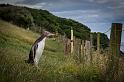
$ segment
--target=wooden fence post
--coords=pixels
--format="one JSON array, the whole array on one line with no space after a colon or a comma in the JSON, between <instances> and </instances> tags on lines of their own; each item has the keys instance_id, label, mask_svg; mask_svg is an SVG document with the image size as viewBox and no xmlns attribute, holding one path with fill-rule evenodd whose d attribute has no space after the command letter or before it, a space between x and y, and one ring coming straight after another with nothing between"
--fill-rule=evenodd
<instances>
[{"instance_id":1,"label":"wooden fence post","mask_svg":"<svg viewBox=\"0 0 124 82\"><path fill-rule=\"evenodd\" d=\"M67 38L65 38L64 45L64 52L65 56L69 55L70 47L70 40Z\"/></svg>"},{"instance_id":2,"label":"wooden fence post","mask_svg":"<svg viewBox=\"0 0 124 82\"><path fill-rule=\"evenodd\" d=\"M73 30L71 26L71 54L73 54Z\"/></svg>"},{"instance_id":3,"label":"wooden fence post","mask_svg":"<svg viewBox=\"0 0 124 82\"><path fill-rule=\"evenodd\" d=\"M84 66L84 40L81 40L81 63L82 61Z\"/></svg>"},{"instance_id":4,"label":"wooden fence post","mask_svg":"<svg viewBox=\"0 0 124 82\"><path fill-rule=\"evenodd\" d=\"M101 53L100 52L100 33L98 31L97 36L97 54Z\"/></svg>"},{"instance_id":5,"label":"wooden fence post","mask_svg":"<svg viewBox=\"0 0 124 82\"><path fill-rule=\"evenodd\" d=\"M83 40L79 39L78 42L79 54L79 58L80 64L82 59L81 53L82 55L82 49L81 51L82 47L82 42L81 41Z\"/></svg>"},{"instance_id":6,"label":"wooden fence post","mask_svg":"<svg viewBox=\"0 0 124 82\"><path fill-rule=\"evenodd\" d=\"M92 51L93 53L93 36L94 35L90 34L90 53L91 59L90 60L92 65L93 60L92 53L93 55Z\"/></svg>"},{"instance_id":7,"label":"wooden fence post","mask_svg":"<svg viewBox=\"0 0 124 82\"><path fill-rule=\"evenodd\" d=\"M87 65L90 65L90 58L91 60L90 52L90 48L91 48L90 44L91 42L87 40L85 42L85 61Z\"/></svg>"},{"instance_id":8,"label":"wooden fence post","mask_svg":"<svg viewBox=\"0 0 124 82\"><path fill-rule=\"evenodd\" d=\"M58 43L59 41L58 35L59 35L57 30L56 29L55 35L55 39Z\"/></svg>"},{"instance_id":9,"label":"wooden fence post","mask_svg":"<svg viewBox=\"0 0 124 82\"><path fill-rule=\"evenodd\" d=\"M82 58L83 50L82 40L81 39L80 51L80 62L82 62Z\"/></svg>"},{"instance_id":10,"label":"wooden fence post","mask_svg":"<svg viewBox=\"0 0 124 82\"><path fill-rule=\"evenodd\" d=\"M111 33L110 38L110 47L111 55L109 56L109 60L107 73L109 73L107 75L109 76L107 77L109 81L114 82L118 82L118 66L120 51L120 47L121 39L122 25L121 23L112 23Z\"/></svg>"}]
</instances>

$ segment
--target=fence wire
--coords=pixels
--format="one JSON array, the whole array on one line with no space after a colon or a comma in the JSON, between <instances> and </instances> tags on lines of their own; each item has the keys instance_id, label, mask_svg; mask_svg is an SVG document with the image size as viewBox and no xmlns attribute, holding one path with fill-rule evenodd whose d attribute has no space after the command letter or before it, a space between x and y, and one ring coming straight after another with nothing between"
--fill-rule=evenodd
<instances>
[{"instance_id":1,"label":"fence wire","mask_svg":"<svg viewBox=\"0 0 124 82\"><path fill-rule=\"evenodd\" d=\"M85 47L86 43L84 42L87 40L82 40L81 42L81 39L75 39L74 37L74 49L73 54L74 52L74 58L79 62L80 60L80 64L81 63L85 66L90 64L91 62L91 65L97 65L97 67L101 69L101 72L103 72L103 69L105 74L107 70L106 66L107 68L109 61L111 61L109 57L111 54L110 45L112 45L117 46L115 45L122 47L120 46L124 46L123 44L111 43L110 41L108 45L107 44L103 43L100 43L99 47L100 47L100 51L99 49L100 52L97 52L97 50L95 50L98 46L99 45L94 46L93 43L94 42L91 42L91 44L90 49L86 48ZM65 50L64 51L65 55L69 55L71 46L70 45L70 38L68 42L68 40L65 40L69 38L66 37L66 39L63 40L61 36L61 38L62 40L65 47L64 46ZM112 28L108 28L105 32L102 33L107 34L108 34L109 31L110 33L111 29ZM104 51L101 47L101 46L105 46L103 45L107 45L108 49L107 47ZM114 30L117 31L121 31L119 30ZM123 32L124 30L124 29L122 30ZM92 41L93 41L94 40L90 40ZM88 51L89 53L86 52ZM63 38L65 38L64 36Z\"/></svg>"},{"instance_id":2,"label":"fence wire","mask_svg":"<svg viewBox=\"0 0 124 82\"><path fill-rule=\"evenodd\" d=\"M65 51L71 51L66 49L69 49L67 48L71 46L70 45L67 41L68 44L64 44L66 45L65 48L66 48ZM111 27L109 28L104 32L102 33L106 34L111 31ZM118 45L121 47L124 46L123 44L121 44L111 43L111 44ZM98 45L94 46L95 45L91 45L91 49L92 48L98 47ZM101 42L99 46L101 46L108 45L103 43L101 45ZM64 38L68 38L66 36L66 34ZM81 46L77 44L76 44L76 46ZM121 31L122 30L115 30L117 31ZM110 42L108 46L109 47L110 47ZM122 27L123 30L122 31L124 31L124 29ZM84 30L82 31L86 31L88 30ZM66 41L63 42L66 43ZM76 40L76 42L77 42L77 41ZM92 43L93 43L93 42L92 41ZM75 46L75 45L74 44L74 46ZM77 49L76 50L77 52Z\"/></svg>"}]
</instances>

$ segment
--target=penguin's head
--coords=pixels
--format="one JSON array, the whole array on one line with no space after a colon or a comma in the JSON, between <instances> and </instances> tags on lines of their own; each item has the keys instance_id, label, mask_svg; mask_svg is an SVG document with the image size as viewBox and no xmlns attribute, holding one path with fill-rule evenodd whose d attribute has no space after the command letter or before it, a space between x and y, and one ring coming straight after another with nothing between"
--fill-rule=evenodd
<instances>
[{"instance_id":1,"label":"penguin's head","mask_svg":"<svg viewBox=\"0 0 124 82\"><path fill-rule=\"evenodd\" d=\"M47 37L52 36L56 35L52 33L47 31L44 31L43 34Z\"/></svg>"}]
</instances>

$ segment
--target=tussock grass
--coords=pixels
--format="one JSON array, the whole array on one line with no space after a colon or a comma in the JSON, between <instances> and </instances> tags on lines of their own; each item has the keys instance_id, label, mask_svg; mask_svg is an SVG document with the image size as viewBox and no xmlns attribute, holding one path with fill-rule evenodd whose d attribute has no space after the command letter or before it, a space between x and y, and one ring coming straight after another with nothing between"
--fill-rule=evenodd
<instances>
[{"instance_id":1,"label":"tussock grass","mask_svg":"<svg viewBox=\"0 0 124 82\"><path fill-rule=\"evenodd\" d=\"M23 29L11 24L0 20L0 82L97 82L98 80L99 73L95 67L93 69L93 66L85 67L81 63L80 65L76 63L76 61L71 57L64 57L63 49L63 45L56 42L51 39L47 39L45 49L39 63L39 68L41 69L38 69L35 67L26 63L25 63L24 59L25 61L28 57L29 51L31 47L31 45L39 35L30 31Z\"/></svg>"}]
</instances>

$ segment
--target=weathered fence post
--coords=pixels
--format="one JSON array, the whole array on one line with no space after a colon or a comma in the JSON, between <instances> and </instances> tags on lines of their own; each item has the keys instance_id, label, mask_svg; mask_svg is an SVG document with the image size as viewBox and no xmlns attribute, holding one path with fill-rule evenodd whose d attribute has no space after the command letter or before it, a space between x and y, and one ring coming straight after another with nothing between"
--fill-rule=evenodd
<instances>
[{"instance_id":1,"label":"weathered fence post","mask_svg":"<svg viewBox=\"0 0 124 82\"><path fill-rule=\"evenodd\" d=\"M64 52L65 56L69 55L70 47L70 40L67 38L65 38L64 45Z\"/></svg>"},{"instance_id":2,"label":"weathered fence post","mask_svg":"<svg viewBox=\"0 0 124 82\"><path fill-rule=\"evenodd\" d=\"M82 62L82 58L83 50L82 40L81 39L80 51L80 62Z\"/></svg>"},{"instance_id":3,"label":"weathered fence post","mask_svg":"<svg viewBox=\"0 0 124 82\"><path fill-rule=\"evenodd\" d=\"M110 47L111 55L109 56L109 60L107 74L108 72L107 76L108 74L108 81L114 82L118 82L118 66L120 51L120 47L121 39L122 25L121 23L112 23L111 33L110 38Z\"/></svg>"},{"instance_id":4,"label":"weathered fence post","mask_svg":"<svg viewBox=\"0 0 124 82\"><path fill-rule=\"evenodd\" d=\"M90 50L91 46L90 45L90 41L86 40L85 43L85 61L87 65L90 65Z\"/></svg>"},{"instance_id":5,"label":"weathered fence post","mask_svg":"<svg viewBox=\"0 0 124 82\"><path fill-rule=\"evenodd\" d=\"M84 66L84 40L81 40L81 63L82 61Z\"/></svg>"},{"instance_id":6,"label":"weathered fence post","mask_svg":"<svg viewBox=\"0 0 124 82\"><path fill-rule=\"evenodd\" d=\"M83 40L79 39L79 40L78 44L79 42L78 48L79 46L79 60L81 64L82 56L81 57L82 54L82 49L81 51L82 47L81 49L82 45L82 42L81 41Z\"/></svg>"},{"instance_id":7,"label":"weathered fence post","mask_svg":"<svg viewBox=\"0 0 124 82\"><path fill-rule=\"evenodd\" d=\"M90 34L90 55L91 59L90 60L92 65L93 59L92 55L93 49L93 36L94 35Z\"/></svg>"},{"instance_id":8,"label":"weathered fence post","mask_svg":"<svg viewBox=\"0 0 124 82\"><path fill-rule=\"evenodd\" d=\"M73 30L71 26L71 54L73 54Z\"/></svg>"},{"instance_id":9,"label":"weathered fence post","mask_svg":"<svg viewBox=\"0 0 124 82\"><path fill-rule=\"evenodd\" d=\"M58 43L59 42L58 35L58 31L56 30L55 35L55 39Z\"/></svg>"},{"instance_id":10,"label":"weathered fence post","mask_svg":"<svg viewBox=\"0 0 124 82\"><path fill-rule=\"evenodd\" d=\"M97 36L97 54L101 53L100 52L100 33L98 31Z\"/></svg>"}]
</instances>

